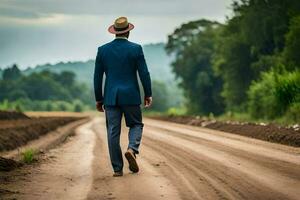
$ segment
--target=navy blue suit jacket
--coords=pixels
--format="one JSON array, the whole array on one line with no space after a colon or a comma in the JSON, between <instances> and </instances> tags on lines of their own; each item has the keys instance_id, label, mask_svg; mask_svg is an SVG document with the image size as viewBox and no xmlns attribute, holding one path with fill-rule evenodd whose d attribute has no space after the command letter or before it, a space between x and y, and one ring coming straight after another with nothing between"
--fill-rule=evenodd
<instances>
[{"instance_id":1,"label":"navy blue suit jacket","mask_svg":"<svg viewBox=\"0 0 300 200\"><path fill-rule=\"evenodd\" d=\"M111 42L99 47L95 62L94 81L94 89L96 101L103 102L104 105L137 105L141 104L141 99L137 75L138 72L143 87L145 96L148 97L152 96L150 75L146 63L141 45L129 41L125 39L116 39ZM104 96L102 93L102 88L103 76L105 73L106 79L105 77Z\"/></svg>"}]
</instances>

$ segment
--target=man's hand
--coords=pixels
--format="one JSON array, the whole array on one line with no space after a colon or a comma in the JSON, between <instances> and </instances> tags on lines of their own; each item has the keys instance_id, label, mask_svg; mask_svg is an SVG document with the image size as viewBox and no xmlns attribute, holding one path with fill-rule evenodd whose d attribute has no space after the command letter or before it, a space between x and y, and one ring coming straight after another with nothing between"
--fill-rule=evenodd
<instances>
[{"instance_id":1,"label":"man's hand","mask_svg":"<svg viewBox=\"0 0 300 200\"><path fill-rule=\"evenodd\" d=\"M147 108L151 106L152 104L152 97L145 97L144 100L144 104L145 108Z\"/></svg>"},{"instance_id":2,"label":"man's hand","mask_svg":"<svg viewBox=\"0 0 300 200\"><path fill-rule=\"evenodd\" d=\"M96 107L99 112L104 112L103 106L103 102L96 102Z\"/></svg>"}]
</instances>

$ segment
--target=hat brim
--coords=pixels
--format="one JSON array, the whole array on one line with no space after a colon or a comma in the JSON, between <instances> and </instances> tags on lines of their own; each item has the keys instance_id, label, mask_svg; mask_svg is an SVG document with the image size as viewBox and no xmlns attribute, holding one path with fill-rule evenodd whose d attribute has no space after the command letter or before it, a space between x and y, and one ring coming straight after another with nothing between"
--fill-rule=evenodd
<instances>
[{"instance_id":1,"label":"hat brim","mask_svg":"<svg viewBox=\"0 0 300 200\"><path fill-rule=\"evenodd\" d=\"M130 23L128 23L128 28L124 30L120 31L116 31L114 28L114 25L112 25L108 28L108 32L110 32L112 34L121 34L131 31L133 28L134 30L134 25Z\"/></svg>"}]
</instances>

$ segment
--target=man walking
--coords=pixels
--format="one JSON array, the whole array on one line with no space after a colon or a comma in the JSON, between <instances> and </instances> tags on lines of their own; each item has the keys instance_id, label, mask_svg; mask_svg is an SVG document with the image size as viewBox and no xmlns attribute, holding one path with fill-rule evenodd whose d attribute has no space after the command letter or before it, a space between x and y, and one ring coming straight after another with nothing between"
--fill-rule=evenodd
<instances>
[{"instance_id":1,"label":"man walking","mask_svg":"<svg viewBox=\"0 0 300 200\"><path fill-rule=\"evenodd\" d=\"M144 91L144 103L145 107L149 107L152 103L151 81L141 45L128 41L130 31L134 29L134 25L128 22L127 17L120 17L115 20L115 23L108 28L109 32L116 35L116 38L111 42L99 47L95 63L94 80L94 88L97 110L101 112L105 110L108 144L111 163L114 171L114 176L123 176L123 162L122 153L120 145L121 123L122 116L124 114L126 125L129 129L129 143L125 156L128 161L130 171L136 173L140 170L136 161L136 156L139 152L139 146L141 141L143 128L141 108L140 109L141 100L137 75L138 72ZM104 72L106 76L104 90L104 95L102 95L102 84Z\"/></svg>"}]
</instances>

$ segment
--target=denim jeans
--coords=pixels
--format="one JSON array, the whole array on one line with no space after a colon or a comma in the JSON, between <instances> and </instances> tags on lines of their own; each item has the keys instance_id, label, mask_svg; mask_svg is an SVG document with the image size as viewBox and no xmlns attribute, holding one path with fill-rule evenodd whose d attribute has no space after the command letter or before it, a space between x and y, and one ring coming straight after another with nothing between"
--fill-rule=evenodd
<instances>
[{"instance_id":1,"label":"denim jeans","mask_svg":"<svg viewBox=\"0 0 300 200\"><path fill-rule=\"evenodd\" d=\"M123 160L122 153L120 145L121 123L123 114L124 114L126 125L129 129L128 137L129 141L128 148L132 149L137 155L139 152L139 148L142 136L143 126L141 109L139 105L132 106L105 106L106 123L107 131L108 145L110 158L113 169L115 172L123 170Z\"/></svg>"}]
</instances>

